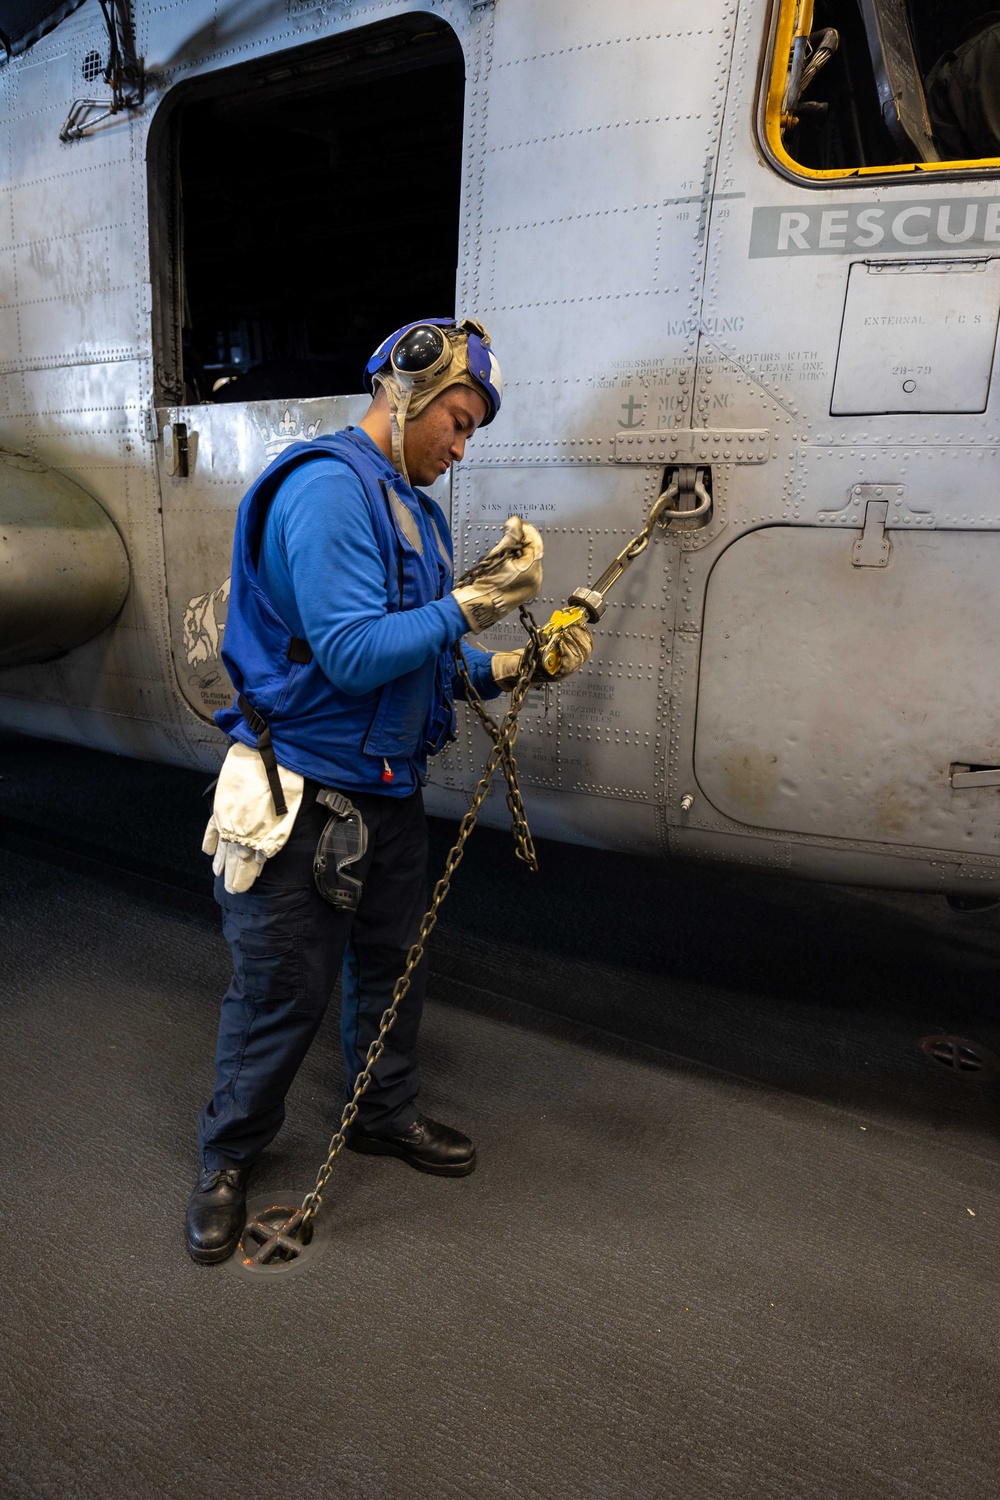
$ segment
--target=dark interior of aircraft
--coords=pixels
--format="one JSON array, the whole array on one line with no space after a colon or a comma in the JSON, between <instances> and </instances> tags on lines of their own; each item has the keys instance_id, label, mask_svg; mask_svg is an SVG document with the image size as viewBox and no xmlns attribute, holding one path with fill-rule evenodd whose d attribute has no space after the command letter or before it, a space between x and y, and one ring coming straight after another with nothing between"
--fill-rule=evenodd
<instances>
[{"instance_id":1,"label":"dark interior of aircraft","mask_svg":"<svg viewBox=\"0 0 1000 1500\"><path fill-rule=\"evenodd\" d=\"M358 393L366 360L388 331L414 317L454 313L464 104L464 58L453 31L427 15L412 15L367 29L319 55L314 48L215 76L209 94L196 90L173 111L167 173L173 167L174 239L183 273L174 288L174 325L180 324L183 384L174 376L175 396L189 402L245 401Z\"/></svg>"},{"instance_id":2,"label":"dark interior of aircraft","mask_svg":"<svg viewBox=\"0 0 1000 1500\"><path fill-rule=\"evenodd\" d=\"M933 79L939 60L1000 23L1000 9L986 7L982 0L954 0L946 6L938 0L816 0L811 41L814 52L830 29L836 33L835 50L798 96L806 108L793 110L798 123L785 130L783 139L791 156L805 167L824 170L847 170L861 166L888 166L920 160L923 152L897 132L891 132L883 118L876 75L881 71L899 91L901 58L892 54L908 30L915 84ZM937 140L939 159L954 159L957 152L947 137ZM990 141L975 149L968 148L975 157L996 155ZM931 133L940 129L933 98L929 96ZM880 49L875 39L876 22L890 42Z\"/></svg>"},{"instance_id":3,"label":"dark interior of aircraft","mask_svg":"<svg viewBox=\"0 0 1000 1500\"><path fill-rule=\"evenodd\" d=\"M27 50L81 4L84 0L3 0L0 4L0 47L9 56L17 56Z\"/></svg>"}]
</instances>

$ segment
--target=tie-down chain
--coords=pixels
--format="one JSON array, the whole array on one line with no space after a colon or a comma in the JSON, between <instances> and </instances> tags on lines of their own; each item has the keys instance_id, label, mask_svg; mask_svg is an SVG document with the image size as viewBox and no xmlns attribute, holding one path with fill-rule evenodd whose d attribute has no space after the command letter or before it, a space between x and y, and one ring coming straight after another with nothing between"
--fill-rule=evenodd
<instances>
[{"instance_id":1,"label":"tie-down chain","mask_svg":"<svg viewBox=\"0 0 1000 1500\"><path fill-rule=\"evenodd\" d=\"M493 743L485 766L418 931L375 1038L370 1047L314 1185L299 1205L289 1208L283 1223L273 1207L249 1221L238 1246L243 1265L249 1270L261 1268L276 1259L290 1265L312 1239L313 1223L323 1203L323 1194L376 1067L426 947L498 767L503 769L517 857L534 873L539 867L521 796L514 748L519 716L532 683L545 682L559 670L560 636L571 627L601 619L606 607L606 594L646 549L657 525L679 520L690 522L706 512L711 503L707 494L697 494L697 508L678 511L679 484L676 477L654 502L642 530L625 545L592 587L574 590L565 609L556 610L546 624L539 627L523 604L519 613L528 637L506 712L498 725L471 682L460 643L455 645L455 661L467 698ZM457 582L464 585L488 574L491 564L488 556L472 566Z\"/></svg>"}]
</instances>

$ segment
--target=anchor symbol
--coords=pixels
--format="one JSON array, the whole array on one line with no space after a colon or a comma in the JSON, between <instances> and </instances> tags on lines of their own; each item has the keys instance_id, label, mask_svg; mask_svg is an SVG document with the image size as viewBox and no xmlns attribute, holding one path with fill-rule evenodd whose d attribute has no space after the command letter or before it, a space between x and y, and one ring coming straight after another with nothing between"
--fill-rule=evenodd
<instances>
[{"instance_id":1,"label":"anchor symbol","mask_svg":"<svg viewBox=\"0 0 1000 1500\"><path fill-rule=\"evenodd\" d=\"M633 420L637 411L641 411L642 403L631 394L627 402L622 404L621 409L626 412L626 420L617 422L620 429L629 429L641 426L641 419Z\"/></svg>"}]
</instances>

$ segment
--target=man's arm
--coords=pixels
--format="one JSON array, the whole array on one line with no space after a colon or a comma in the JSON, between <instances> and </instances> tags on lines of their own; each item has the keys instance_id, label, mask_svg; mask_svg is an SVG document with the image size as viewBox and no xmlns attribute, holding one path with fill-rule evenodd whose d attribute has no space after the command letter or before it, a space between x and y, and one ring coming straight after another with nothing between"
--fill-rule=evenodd
<instances>
[{"instance_id":1,"label":"man's arm","mask_svg":"<svg viewBox=\"0 0 1000 1500\"><path fill-rule=\"evenodd\" d=\"M277 496L268 519L268 547L277 549L274 571L280 589L281 563L286 568L304 636L325 676L340 690L359 697L416 668L460 638L469 626L452 595L416 609L388 613L388 580L373 530L367 502L354 476L327 473L308 476L288 494Z\"/></svg>"},{"instance_id":2,"label":"man's arm","mask_svg":"<svg viewBox=\"0 0 1000 1500\"><path fill-rule=\"evenodd\" d=\"M492 665L494 654L464 642L461 647L472 686L483 700L491 700L500 696L502 691L493 674ZM456 671L453 676L454 695L461 700L466 699L465 684Z\"/></svg>"}]
</instances>

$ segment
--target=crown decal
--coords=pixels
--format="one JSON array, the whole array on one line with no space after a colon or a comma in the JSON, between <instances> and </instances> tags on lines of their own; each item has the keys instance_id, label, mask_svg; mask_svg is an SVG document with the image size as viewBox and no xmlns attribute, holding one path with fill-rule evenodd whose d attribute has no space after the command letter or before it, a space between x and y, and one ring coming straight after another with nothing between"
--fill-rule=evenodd
<instances>
[{"instance_id":1,"label":"crown decal","mask_svg":"<svg viewBox=\"0 0 1000 1500\"><path fill-rule=\"evenodd\" d=\"M286 407L276 426L270 413L254 412L254 422L263 443L267 456L270 461L294 442L312 440L320 430L321 418L304 424L299 413L290 407Z\"/></svg>"}]
</instances>

